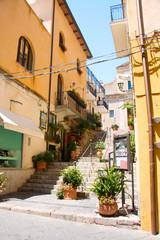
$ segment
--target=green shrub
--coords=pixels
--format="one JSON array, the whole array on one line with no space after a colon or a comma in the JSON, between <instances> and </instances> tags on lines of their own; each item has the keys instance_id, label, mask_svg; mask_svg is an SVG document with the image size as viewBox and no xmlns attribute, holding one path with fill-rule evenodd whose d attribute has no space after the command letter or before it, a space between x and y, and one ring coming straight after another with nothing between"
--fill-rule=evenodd
<instances>
[{"instance_id":1,"label":"green shrub","mask_svg":"<svg viewBox=\"0 0 160 240\"><path fill-rule=\"evenodd\" d=\"M82 184L83 178L83 174L74 166L71 167L67 166L66 168L60 171L61 176L62 174L63 179L63 183L69 185L69 184L74 188L76 188Z\"/></svg>"},{"instance_id":2,"label":"green shrub","mask_svg":"<svg viewBox=\"0 0 160 240\"><path fill-rule=\"evenodd\" d=\"M105 149L105 143L101 141L100 141L96 143L95 148L98 149Z\"/></svg>"},{"instance_id":3,"label":"green shrub","mask_svg":"<svg viewBox=\"0 0 160 240\"><path fill-rule=\"evenodd\" d=\"M58 199L63 199L64 197L64 190L61 186L59 187L58 187L56 191L56 195Z\"/></svg>"},{"instance_id":4,"label":"green shrub","mask_svg":"<svg viewBox=\"0 0 160 240\"><path fill-rule=\"evenodd\" d=\"M90 191L94 192L97 195L100 202L101 203L105 201L112 202L116 200L116 196L120 193L125 186L124 184L122 187L121 182L121 172L118 170L113 166L113 167L109 169L99 170L101 171L96 171L98 175L95 179L94 183L92 188L90 188Z\"/></svg>"},{"instance_id":5,"label":"green shrub","mask_svg":"<svg viewBox=\"0 0 160 240\"><path fill-rule=\"evenodd\" d=\"M40 153L36 155L32 156L32 161L35 165L38 161L42 162L46 162L48 163L52 161L53 161L52 154L50 151L47 151Z\"/></svg>"}]
</instances>

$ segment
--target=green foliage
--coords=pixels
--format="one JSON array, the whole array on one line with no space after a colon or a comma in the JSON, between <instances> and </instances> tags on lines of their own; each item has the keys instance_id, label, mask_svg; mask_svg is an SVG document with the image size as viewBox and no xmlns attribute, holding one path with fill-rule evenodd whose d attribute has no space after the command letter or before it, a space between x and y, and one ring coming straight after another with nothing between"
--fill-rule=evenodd
<instances>
[{"instance_id":1,"label":"green foliage","mask_svg":"<svg viewBox=\"0 0 160 240\"><path fill-rule=\"evenodd\" d=\"M57 188L56 191L56 195L58 199L64 199L64 190L61 186Z\"/></svg>"},{"instance_id":2,"label":"green foliage","mask_svg":"<svg viewBox=\"0 0 160 240\"><path fill-rule=\"evenodd\" d=\"M113 167L109 169L99 170L101 171L96 171L98 175L95 180L92 188L90 188L90 191L94 192L98 197L100 201L104 200L108 201L115 200L117 195L120 193L125 186L126 185L121 186L121 172L118 170L113 166Z\"/></svg>"},{"instance_id":3,"label":"green foliage","mask_svg":"<svg viewBox=\"0 0 160 240\"><path fill-rule=\"evenodd\" d=\"M94 123L96 126L97 127L102 127L102 123L101 123L99 114L95 113L94 114Z\"/></svg>"},{"instance_id":4,"label":"green foliage","mask_svg":"<svg viewBox=\"0 0 160 240\"><path fill-rule=\"evenodd\" d=\"M67 166L68 167L60 171L61 176L62 174L63 179L63 183L68 185L69 184L74 188L76 188L82 184L83 178L83 174L74 166L71 167Z\"/></svg>"},{"instance_id":5,"label":"green foliage","mask_svg":"<svg viewBox=\"0 0 160 240\"><path fill-rule=\"evenodd\" d=\"M71 143L70 143L68 148L69 152L74 151L76 151L77 147L77 142L75 141L71 141Z\"/></svg>"},{"instance_id":6,"label":"green foliage","mask_svg":"<svg viewBox=\"0 0 160 240\"><path fill-rule=\"evenodd\" d=\"M53 154L49 151L45 151L45 152L40 153L36 155L32 156L32 161L35 165L38 161L43 162L47 162L48 163L52 161L53 160L52 155Z\"/></svg>"},{"instance_id":7,"label":"green foliage","mask_svg":"<svg viewBox=\"0 0 160 240\"><path fill-rule=\"evenodd\" d=\"M111 127L113 129L118 129L120 127L116 124L112 124Z\"/></svg>"},{"instance_id":8,"label":"green foliage","mask_svg":"<svg viewBox=\"0 0 160 240\"><path fill-rule=\"evenodd\" d=\"M95 148L98 149L105 149L105 143L101 141L100 141L96 143Z\"/></svg>"},{"instance_id":9,"label":"green foliage","mask_svg":"<svg viewBox=\"0 0 160 240\"><path fill-rule=\"evenodd\" d=\"M132 133L130 133L130 147L132 155L133 161L134 161L136 149L135 144L135 135Z\"/></svg>"},{"instance_id":10,"label":"green foliage","mask_svg":"<svg viewBox=\"0 0 160 240\"><path fill-rule=\"evenodd\" d=\"M7 177L5 177L3 172L1 172L0 175L0 193L6 190L6 189L7 179L8 181Z\"/></svg>"},{"instance_id":11,"label":"green foliage","mask_svg":"<svg viewBox=\"0 0 160 240\"><path fill-rule=\"evenodd\" d=\"M133 107L133 103L132 103L126 102L128 103L124 103L120 108L123 110L124 109L129 109L131 114L131 117L128 121L128 126L133 125L134 125L134 120Z\"/></svg>"}]
</instances>

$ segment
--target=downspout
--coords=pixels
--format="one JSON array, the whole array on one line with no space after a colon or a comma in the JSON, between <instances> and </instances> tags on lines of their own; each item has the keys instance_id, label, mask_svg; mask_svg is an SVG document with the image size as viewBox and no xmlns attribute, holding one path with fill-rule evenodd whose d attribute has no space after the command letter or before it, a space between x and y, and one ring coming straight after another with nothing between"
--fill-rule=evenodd
<instances>
[{"instance_id":1,"label":"downspout","mask_svg":"<svg viewBox=\"0 0 160 240\"><path fill-rule=\"evenodd\" d=\"M54 31L55 15L55 0L53 0L53 4L52 19L51 35L51 45L50 60L50 67L49 82L48 98L48 104L47 119L47 133L49 130L49 122L50 106L51 92L51 88L52 72L52 68L53 52L53 45L54 35ZM47 150L48 148L48 143L47 141L46 148Z\"/></svg>"},{"instance_id":2,"label":"downspout","mask_svg":"<svg viewBox=\"0 0 160 240\"><path fill-rule=\"evenodd\" d=\"M142 58L144 74L145 87L146 95L147 106L148 118L149 139L149 151L150 171L150 191L151 211L151 233L154 235L156 235L156 216L155 197L155 169L154 158L153 139L153 127L152 120L151 105L151 101L149 85L149 79L147 69L147 63L145 47L144 34L144 27L143 18L142 5L141 0L137 0L138 21L139 25L140 39L141 44Z\"/></svg>"}]
</instances>

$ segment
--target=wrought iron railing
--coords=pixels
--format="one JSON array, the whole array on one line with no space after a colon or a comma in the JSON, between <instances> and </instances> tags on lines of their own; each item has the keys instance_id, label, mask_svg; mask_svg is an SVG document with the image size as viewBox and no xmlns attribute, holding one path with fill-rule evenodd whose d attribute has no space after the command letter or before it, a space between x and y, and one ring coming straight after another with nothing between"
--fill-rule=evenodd
<instances>
[{"instance_id":1,"label":"wrought iron railing","mask_svg":"<svg viewBox=\"0 0 160 240\"><path fill-rule=\"evenodd\" d=\"M96 88L98 92L102 92L105 96L105 89L97 79L90 69L87 67L87 73L88 81L90 81L94 83Z\"/></svg>"},{"instance_id":2,"label":"wrought iron railing","mask_svg":"<svg viewBox=\"0 0 160 240\"><path fill-rule=\"evenodd\" d=\"M94 97L98 96L97 95L97 93L96 89L94 89L90 84L88 80L87 85L87 89L91 92Z\"/></svg>"},{"instance_id":3,"label":"wrought iron railing","mask_svg":"<svg viewBox=\"0 0 160 240\"><path fill-rule=\"evenodd\" d=\"M80 101L78 101L71 96L73 95L69 95L67 91L60 91L62 92L57 92L55 96L55 105L56 107L60 106L64 106L72 110L73 112L77 113L77 114L85 119L87 119L87 110L85 109Z\"/></svg>"},{"instance_id":4,"label":"wrought iron railing","mask_svg":"<svg viewBox=\"0 0 160 240\"><path fill-rule=\"evenodd\" d=\"M103 100L98 100L97 102L97 106L104 106L108 111L108 104Z\"/></svg>"},{"instance_id":5,"label":"wrought iron railing","mask_svg":"<svg viewBox=\"0 0 160 240\"><path fill-rule=\"evenodd\" d=\"M111 21L112 22L125 19L126 18L125 9L125 5L119 4L120 5L115 5L110 7Z\"/></svg>"}]
</instances>

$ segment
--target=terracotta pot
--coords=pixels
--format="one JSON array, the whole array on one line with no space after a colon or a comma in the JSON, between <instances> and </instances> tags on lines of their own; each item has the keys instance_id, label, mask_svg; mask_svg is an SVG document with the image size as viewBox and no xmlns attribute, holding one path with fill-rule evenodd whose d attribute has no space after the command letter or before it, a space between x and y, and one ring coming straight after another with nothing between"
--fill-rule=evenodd
<instances>
[{"instance_id":1,"label":"terracotta pot","mask_svg":"<svg viewBox=\"0 0 160 240\"><path fill-rule=\"evenodd\" d=\"M103 155L103 153L98 151L97 153L97 157L101 159Z\"/></svg>"},{"instance_id":2,"label":"terracotta pot","mask_svg":"<svg viewBox=\"0 0 160 240\"><path fill-rule=\"evenodd\" d=\"M97 127L97 131L101 131L101 127Z\"/></svg>"},{"instance_id":3,"label":"terracotta pot","mask_svg":"<svg viewBox=\"0 0 160 240\"><path fill-rule=\"evenodd\" d=\"M83 144L83 140L79 139L78 142L79 145L82 145Z\"/></svg>"},{"instance_id":4,"label":"terracotta pot","mask_svg":"<svg viewBox=\"0 0 160 240\"><path fill-rule=\"evenodd\" d=\"M101 215L106 216L110 216L114 215L117 211L118 210L118 206L116 202L112 203L108 203L100 204L98 207L98 211L99 211Z\"/></svg>"},{"instance_id":5,"label":"terracotta pot","mask_svg":"<svg viewBox=\"0 0 160 240\"><path fill-rule=\"evenodd\" d=\"M72 200L77 199L77 189L67 189L69 190L65 189L64 192L64 199Z\"/></svg>"},{"instance_id":6,"label":"terracotta pot","mask_svg":"<svg viewBox=\"0 0 160 240\"><path fill-rule=\"evenodd\" d=\"M85 137L85 133L82 133L81 136L82 138Z\"/></svg>"},{"instance_id":7,"label":"terracotta pot","mask_svg":"<svg viewBox=\"0 0 160 240\"><path fill-rule=\"evenodd\" d=\"M39 170L41 170L46 169L47 163L48 162L42 162L38 161L36 165L36 169Z\"/></svg>"},{"instance_id":8,"label":"terracotta pot","mask_svg":"<svg viewBox=\"0 0 160 240\"><path fill-rule=\"evenodd\" d=\"M133 130L134 128L134 126L133 125L129 125L129 130Z\"/></svg>"},{"instance_id":9,"label":"terracotta pot","mask_svg":"<svg viewBox=\"0 0 160 240\"><path fill-rule=\"evenodd\" d=\"M75 160L76 158L76 151L71 151L70 156L71 156L71 160Z\"/></svg>"},{"instance_id":10,"label":"terracotta pot","mask_svg":"<svg viewBox=\"0 0 160 240\"><path fill-rule=\"evenodd\" d=\"M113 128L113 131L118 131L118 128Z\"/></svg>"}]
</instances>

